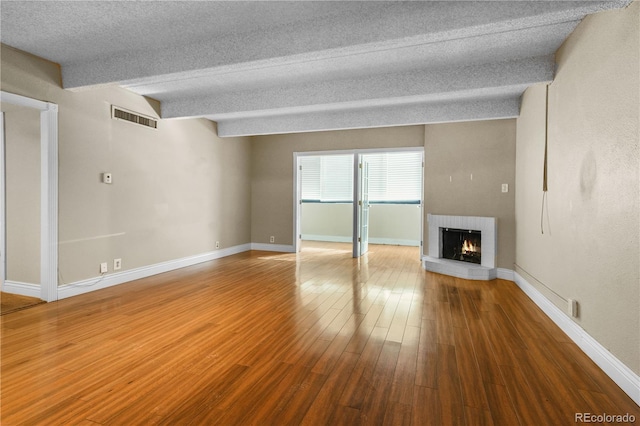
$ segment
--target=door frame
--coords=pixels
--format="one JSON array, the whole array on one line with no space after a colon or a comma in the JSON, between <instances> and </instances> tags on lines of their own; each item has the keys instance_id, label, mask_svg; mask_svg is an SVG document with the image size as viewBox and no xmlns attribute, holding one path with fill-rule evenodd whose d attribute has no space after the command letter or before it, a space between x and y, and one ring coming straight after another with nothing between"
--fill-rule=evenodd
<instances>
[{"instance_id":1,"label":"door frame","mask_svg":"<svg viewBox=\"0 0 640 426\"><path fill-rule=\"evenodd\" d=\"M58 300L58 156L58 104L46 102L11 93L0 91L0 102L20 106L32 108L40 111L40 137L41 159L40 204L40 298L48 302ZM3 155L1 168L2 180L2 198L0 207L3 217L6 213L5 192L5 160ZM6 220L2 221L4 228L0 234L1 238L0 245L3 249L2 254L2 262L6 262ZM3 268L2 273L3 291L6 272L6 268ZM4 132L2 139L4 148Z\"/></svg>"},{"instance_id":2,"label":"door frame","mask_svg":"<svg viewBox=\"0 0 640 426\"><path fill-rule=\"evenodd\" d=\"M364 162L364 153L357 153L354 157L354 181L353 226L357 231L353 233L353 257L360 257L368 252L369 226L368 183L364 184L366 179L368 182L368 169ZM362 222L364 217L366 217L366 225ZM366 237L363 232L366 226ZM362 249L366 244L366 250Z\"/></svg>"},{"instance_id":3,"label":"door frame","mask_svg":"<svg viewBox=\"0 0 640 426\"><path fill-rule=\"evenodd\" d=\"M344 155L349 154L353 155L354 161L354 173L353 225L352 236L353 234L353 257L359 257L360 247L358 243L359 225L360 221L359 217L357 188L359 180L359 163L360 155L365 154L395 152L421 152L423 156L423 173L420 209L421 207L420 236L420 246L421 258L423 253L424 221L424 147L397 147L392 148L353 149L341 150L314 151L300 152L293 152L293 248L296 253L300 251L301 247L301 226L300 222L301 208L301 178L299 158L306 156L331 155Z\"/></svg>"},{"instance_id":4,"label":"door frame","mask_svg":"<svg viewBox=\"0 0 640 426\"><path fill-rule=\"evenodd\" d=\"M5 208L6 202L6 195L5 172L6 167L5 154L5 140L6 136L5 129L5 116L3 111L0 111L0 290L4 291L5 287L6 271L6 212Z\"/></svg>"},{"instance_id":5,"label":"door frame","mask_svg":"<svg viewBox=\"0 0 640 426\"><path fill-rule=\"evenodd\" d=\"M301 225L300 221L301 209L301 183L302 175L300 172L301 165L299 159L306 156L343 155L356 155L356 150L351 149L349 150L335 150L319 151L297 152L293 152L293 237L293 250L295 253L300 252L301 246Z\"/></svg>"}]
</instances>

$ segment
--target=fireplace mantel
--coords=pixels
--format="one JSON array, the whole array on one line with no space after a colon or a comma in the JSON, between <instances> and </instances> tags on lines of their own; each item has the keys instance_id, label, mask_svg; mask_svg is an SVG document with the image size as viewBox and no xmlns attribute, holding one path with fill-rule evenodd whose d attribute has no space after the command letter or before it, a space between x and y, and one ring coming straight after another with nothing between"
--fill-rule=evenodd
<instances>
[{"instance_id":1,"label":"fireplace mantel","mask_svg":"<svg viewBox=\"0 0 640 426\"><path fill-rule=\"evenodd\" d=\"M497 223L496 218L490 217L437 215L427 214L429 235L428 244L428 255L423 258L423 267L430 271L462 278L480 280L488 280L496 278L497 274L496 262L497 246ZM481 231L482 239L482 252L481 265L474 264L441 258L441 228L450 228Z\"/></svg>"}]
</instances>

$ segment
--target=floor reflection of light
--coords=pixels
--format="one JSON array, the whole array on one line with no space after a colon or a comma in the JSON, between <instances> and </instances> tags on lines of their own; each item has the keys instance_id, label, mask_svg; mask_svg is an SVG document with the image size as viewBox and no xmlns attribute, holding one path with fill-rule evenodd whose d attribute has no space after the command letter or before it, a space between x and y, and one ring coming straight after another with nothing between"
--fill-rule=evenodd
<instances>
[{"instance_id":1,"label":"floor reflection of light","mask_svg":"<svg viewBox=\"0 0 640 426\"><path fill-rule=\"evenodd\" d=\"M259 257L260 260L273 260L280 261L293 262L297 261L296 257L291 255L292 254L287 254L285 255L276 255Z\"/></svg>"},{"instance_id":2,"label":"floor reflection of light","mask_svg":"<svg viewBox=\"0 0 640 426\"><path fill-rule=\"evenodd\" d=\"M384 339L392 324L408 316L414 300L421 299L419 278L412 274L404 272L394 276L377 257L368 257L376 252L372 251L360 258L353 258L350 244L331 244L304 242L301 252L295 253L261 254L260 260L280 262L296 262L291 271L295 276L295 284L291 287L295 294L297 310L291 314L292 327L301 335L311 332L324 334L327 340L337 336L344 336L353 339L352 347L363 345L370 338L376 340L380 338ZM393 309L382 310L385 305L394 305ZM373 329L381 329L376 333L372 333Z\"/></svg>"}]
</instances>

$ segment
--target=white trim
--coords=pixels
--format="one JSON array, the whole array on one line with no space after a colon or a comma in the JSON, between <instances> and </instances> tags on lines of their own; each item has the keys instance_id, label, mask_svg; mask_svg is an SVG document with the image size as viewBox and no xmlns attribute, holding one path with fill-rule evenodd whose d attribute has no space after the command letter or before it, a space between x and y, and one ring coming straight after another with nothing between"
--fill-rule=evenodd
<instances>
[{"instance_id":1,"label":"white trim","mask_svg":"<svg viewBox=\"0 0 640 426\"><path fill-rule=\"evenodd\" d=\"M247 251L251 250L251 246L249 243L240 245L205 253L159 263L116 273L91 278L58 287L58 299L62 299L129 282L135 280L151 276L181 268Z\"/></svg>"},{"instance_id":2,"label":"white trim","mask_svg":"<svg viewBox=\"0 0 640 426\"><path fill-rule=\"evenodd\" d=\"M251 250L266 251L277 252L294 253L295 249L293 245L282 245L266 243L250 243Z\"/></svg>"},{"instance_id":3,"label":"white trim","mask_svg":"<svg viewBox=\"0 0 640 426\"><path fill-rule=\"evenodd\" d=\"M301 240L301 221L299 220L301 215L301 174L298 172L300 167L299 156L295 151L293 154L293 200L294 204L293 209L294 213L293 220L293 252L299 252L301 248L300 244Z\"/></svg>"},{"instance_id":4,"label":"white trim","mask_svg":"<svg viewBox=\"0 0 640 426\"><path fill-rule=\"evenodd\" d=\"M27 283L14 281L5 280L4 287L3 291L8 293L26 296L38 298L40 299L41 292L38 284Z\"/></svg>"},{"instance_id":5,"label":"white trim","mask_svg":"<svg viewBox=\"0 0 640 426\"><path fill-rule=\"evenodd\" d=\"M5 155L5 141L4 112L0 112L0 291L4 291L6 274L6 216L5 201L6 197L5 172L6 168Z\"/></svg>"},{"instance_id":6,"label":"white trim","mask_svg":"<svg viewBox=\"0 0 640 426\"><path fill-rule=\"evenodd\" d=\"M348 243L352 243L353 241L351 236L340 236L324 235L306 234L302 234L302 241L316 241L327 242Z\"/></svg>"},{"instance_id":7,"label":"white trim","mask_svg":"<svg viewBox=\"0 0 640 426\"><path fill-rule=\"evenodd\" d=\"M354 151L353 156L353 184L352 217L352 257L357 258L363 254L362 252L361 234L362 230L361 225L361 201L362 193L361 189L362 181L361 175L362 170L360 166L362 163L362 155Z\"/></svg>"},{"instance_id":8,"label":"white trim","mask_svg":"<svg viewBox=\"0 0 640 426\"><path fill-rule=\"evenodd\" d=\"M58 292L58 105L50 103L46 103L47 110L41 112L41 216L41 262L40 266L41 284L41 299L49 302L57 300Z\"/></svg>"},{"instance_id":9,"label":"white trim","mask_svg":"<svg viewBox=\"0 0 640 426\"><path fill-rule=\"evenodd\" d=\"M400 239L390 238L385 238L369 237L369 244L393 245L408 246L413 246L417 247L421 244L419 240ZM319 235L314 234L302 234L302 241L316 241L329 242L348 243L352 243L352 237L348 236Z\"/></svg>"},{"instance_id":10,"label":"white trim","mask_svg":"<svg viewBox=\"0 0 640 426\"><path fill-rule=\"evenodd\" d=\"M48 110L48 103L38 100L15 94L3 91L0 91L0 102L21 106L37 109L43 111Z\"/></svg>"},{"instance_id":11,"label":"white trim","mask_svg":"<svg viewBox=\"0 0 640 426\"><path fill-rule=\"evenodd\" d=\"M420 247L420 241L418 240L401 239L391 238L369 237L369 244L392 245L409 246Z\"/></svg>"},{"instance_id":12,"label":"white trim","mask_svg":"<svg viewBox=\"0 0 640 426\"><path fill-rule=\"evenodd\" d=\"M548 299L532 285L516 272L514 272L515 282L526 295L557 325L562 329L565 334L579 346L581 350L595 362L636 404L640 405L640 377L630 369L576 323L565 313Z\"/></svg>"},{"instance_id":13,"label":"white trim","mask_svg":"<svg viewBox=\"0 0 640 426\"><path fill-rule=\"evenodd\" d=\"M56 300L58 292L58 280L57 276L58 266L58 105L6 92L0 90L0 101L11 104L40 110L41 181L40 188L41 203L40 212L40 289L39 298L48 302Z\"/></svg>"},{"instance_id":14,"label":"white trim","mask_svg":"<svg viewBox=\"0 0 640 426\"><path fill-rule=\"evenodd\" d=\"M420 239L419 243L420 247L420 256L421 260L424 255L425 255L424 238L425 221L424 212L425 214L424 205L424 201L425 186L424 182L425 176L425 154L423 149L422 160L422 173L421 190L420 195L421 193L420 208Z\"/></svg>"},{"instance_id":15,"label":"white trim","mask_svg":"<svg viewBox=\"0 0 640 426\"><path fill-rule=\"evenodd\" d=\"M500 279L512 281L515 281L514 271L509 269L503 268L497 268L497 278Z\"/></svg>"}]
</instances>

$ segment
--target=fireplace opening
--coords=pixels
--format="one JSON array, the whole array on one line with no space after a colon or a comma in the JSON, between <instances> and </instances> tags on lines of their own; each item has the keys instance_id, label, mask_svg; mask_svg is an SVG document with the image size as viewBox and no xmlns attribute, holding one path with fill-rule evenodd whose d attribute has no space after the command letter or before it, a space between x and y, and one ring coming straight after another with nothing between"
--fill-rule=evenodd
<instances>
[{"instance_id":1,"label":"fireplace opening","mask_svg":"<svg viewBox=\"0 0 640 426\"><path fill-rule=\"evenodd\" d=\"M481 231L456 229L450 228L440 228L442 233L442 258L467 262L481 264Z\"/></svg>"}]
</instances>

